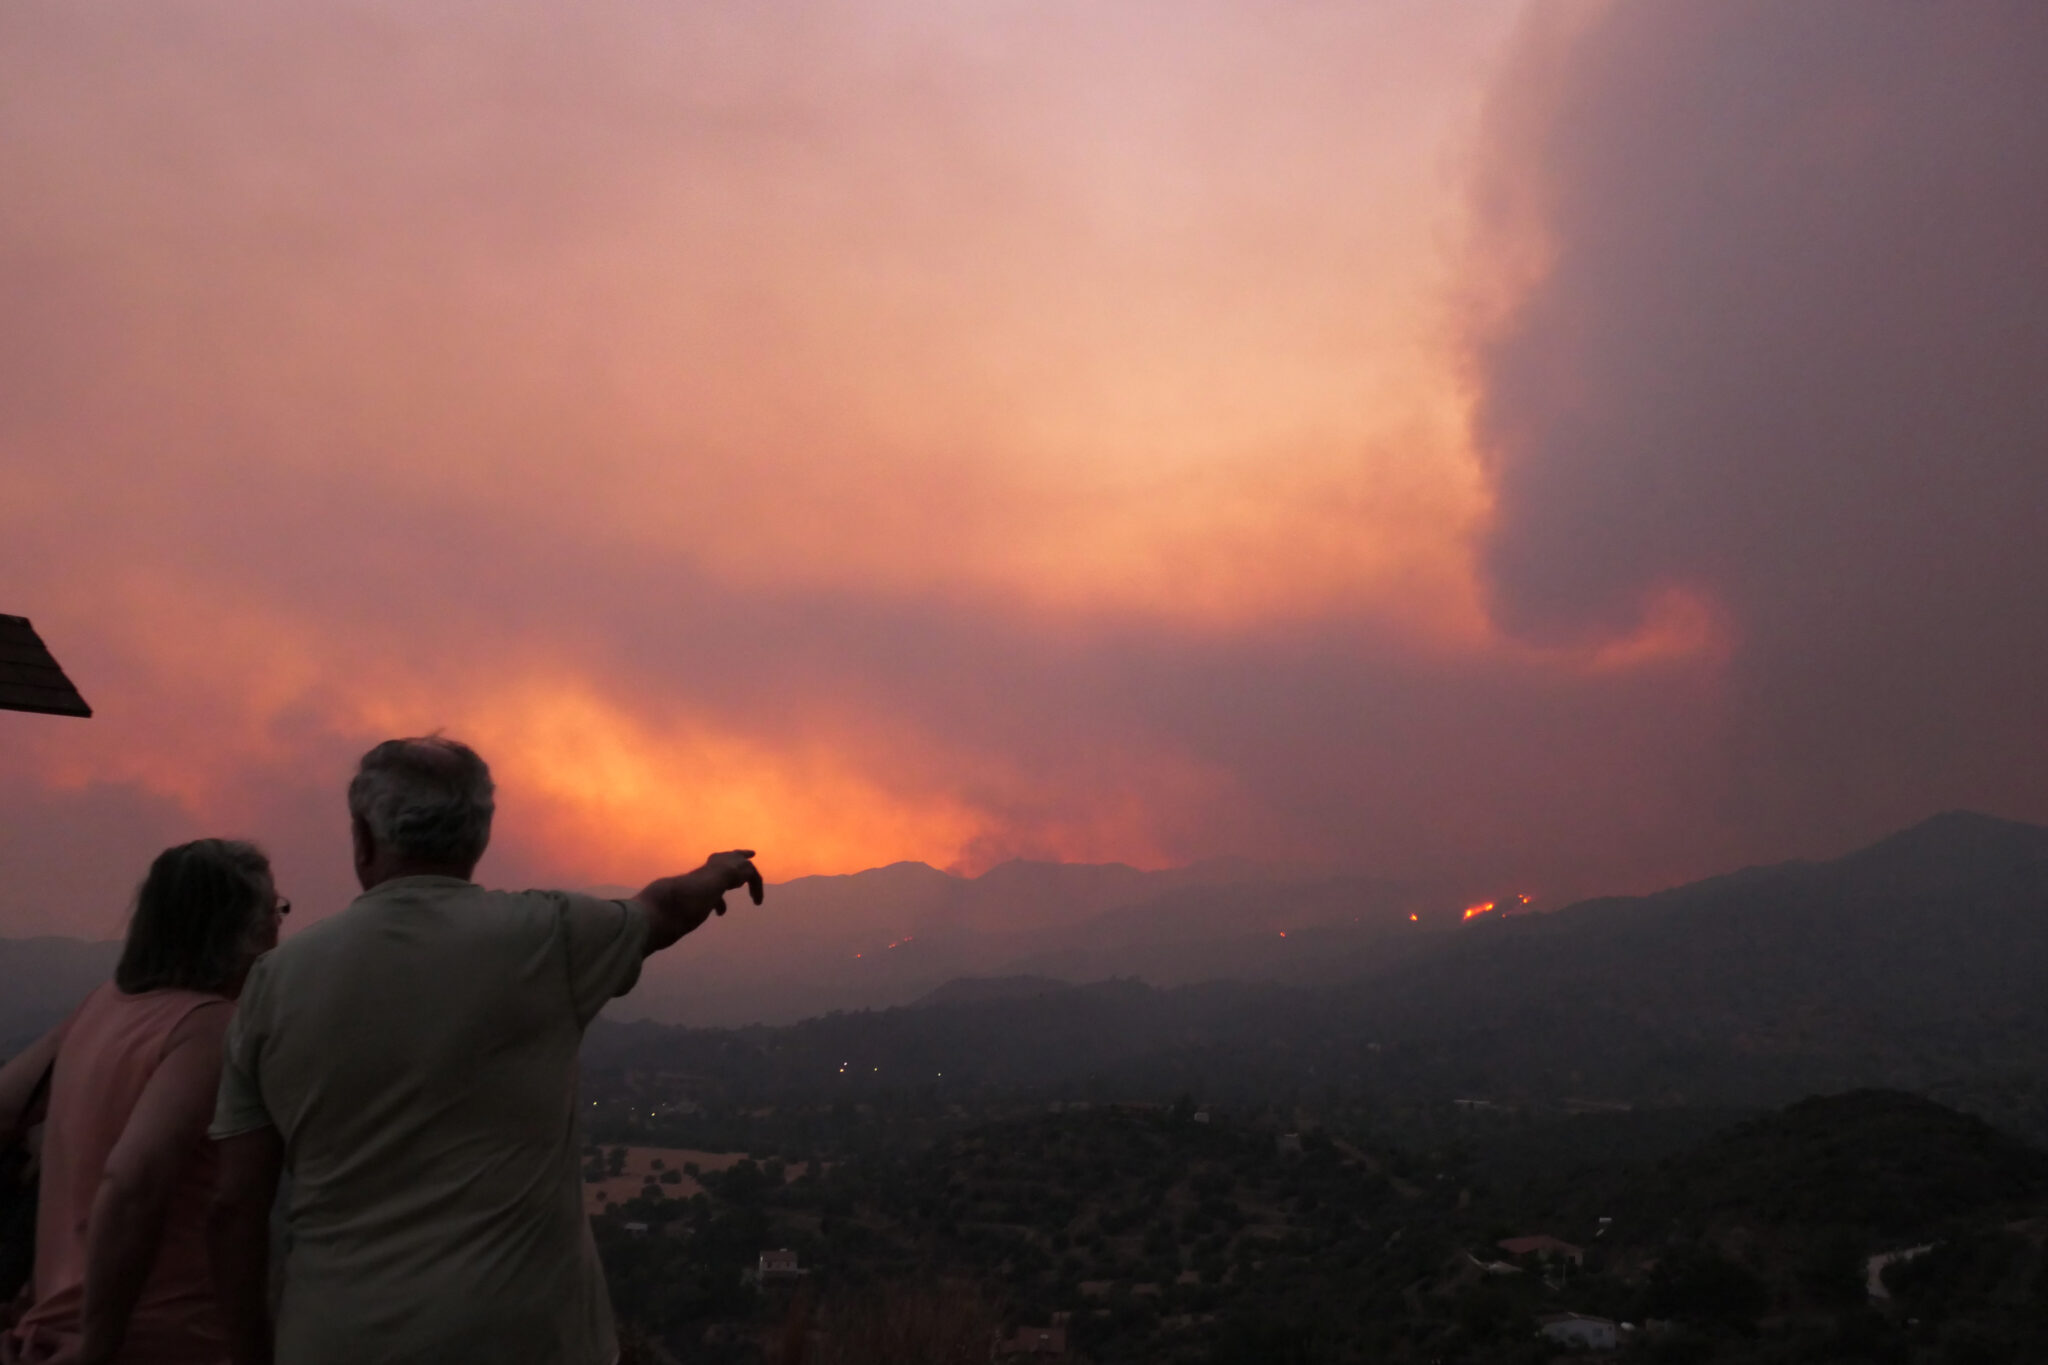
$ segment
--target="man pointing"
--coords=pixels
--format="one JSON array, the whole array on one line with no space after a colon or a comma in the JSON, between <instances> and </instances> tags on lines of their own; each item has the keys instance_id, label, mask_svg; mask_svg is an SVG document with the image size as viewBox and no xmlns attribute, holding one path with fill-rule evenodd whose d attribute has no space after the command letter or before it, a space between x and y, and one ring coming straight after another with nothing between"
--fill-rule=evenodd
<instances>
[{"instance_id":1,"label":"man pointing","mask_svg":"<svg viewBox=\"0 0 2048 1365\"><path fill-rule=\"evenodd\" d=\"M747 850L716 854L695 871L653 882L630 900L607 900L561 891L487 891L469 880L488 843L495 791L486 764L465 745L439 737L385 741L365 755L348 793L356 872L364 892L344 911L285 942L253 968L230 1033L215 1124L221 1176L210 1239L235 1365L464 1365L611 1365L618 1355L608 1298L583 1208L575 1129L576 1058L584 1029L606 1001L632 988L644 959L725 910L724 895L744 885L758 905L764 886ZM273 1342L268 1306L268 1217L282 1171L292 1176L285 1214L289 1240Z\"/></svg>"}]
</instances>

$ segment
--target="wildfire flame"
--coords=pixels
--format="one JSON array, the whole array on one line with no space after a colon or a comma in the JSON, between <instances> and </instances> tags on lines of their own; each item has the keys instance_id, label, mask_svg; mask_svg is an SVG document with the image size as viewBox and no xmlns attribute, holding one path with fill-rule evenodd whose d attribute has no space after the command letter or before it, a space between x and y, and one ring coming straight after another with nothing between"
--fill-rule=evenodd
<instances>
[{"instance_id":1,"label":"wildfire flame","mask_svg":"<svg viewBox=\"0 0 2048 1365\"><path fill-rule=\"evenodd\" d=\"M1468 906L1464 911L1462 918L1468 921L1476 917L1492 911L1496 908L1496 904L1493 900Z\"/></svg>"}]
</instances>

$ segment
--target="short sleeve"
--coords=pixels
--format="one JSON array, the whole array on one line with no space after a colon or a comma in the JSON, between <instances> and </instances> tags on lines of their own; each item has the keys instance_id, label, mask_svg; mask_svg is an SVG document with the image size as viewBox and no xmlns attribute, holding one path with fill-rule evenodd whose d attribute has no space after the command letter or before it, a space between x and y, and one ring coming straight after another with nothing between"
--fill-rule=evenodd
<instances>
[{"instance_id":1,"label":"short sleeve","mask_svg":"<svg viewBox=\"0 0 2048 1365\"><path fill-rule=\"evenodd\" d=\"M637 981L645 954L650 924L637 902L601 899L573 893L560 893L567 951L570 994L579 1025L587 1025L610 999L630 991Z\"/></svg>"},{"instance_id":2,"label":"short sleeve","mask_svg":"<svg viewBox=\"0 0 2048 1365\"><path fill-rule=\"evenodd\" d=\"M262 1097L257 1072L260 1025L264 993L262 989L264 965L260 960L251 973L226 1035L220 1084L209 1136L217 1141L275 1125Z\"/></svg>"}]
</instances>

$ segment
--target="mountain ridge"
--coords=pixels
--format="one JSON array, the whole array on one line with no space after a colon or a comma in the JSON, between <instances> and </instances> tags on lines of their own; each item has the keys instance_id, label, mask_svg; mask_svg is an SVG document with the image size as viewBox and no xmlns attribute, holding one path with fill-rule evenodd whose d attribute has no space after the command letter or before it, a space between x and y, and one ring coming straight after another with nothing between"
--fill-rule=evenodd
<instances>
[{"instance_id":1,"label":"mountain ridge","mask_svg":"<svg viewBox=\"0 0 2048 1365\"><path fill-rule=\"evenodd\" d=\"M1162 988L1125 978L1034 997L977 1000L973 983L956 984L937 1030L926 1007L832 1013L783 1028L673 1030L654 1036L685 1052L727 1050L756 1069L741 1083L759 1093L810 1094L845 1059L863 1058L871 1076L941 1075L951 1084L1248 1097L1312 1085L1437 1100L1469 1095L1508 1104L1558 1104L1587 1094L1635 1104L1779 1105L1815 1093L1879 1086L1930 1094L2038 1137L2048 1132L2048 1011L2048 829L1968 814L1941 816L1837 859L1747 869L1639 898L1601 898L1542 915L1486 918L1347 958L1307 984L1219 980ZM592 1055L605 1065L641 1064L597 1034Z\"/></svg>"}]
</instances>

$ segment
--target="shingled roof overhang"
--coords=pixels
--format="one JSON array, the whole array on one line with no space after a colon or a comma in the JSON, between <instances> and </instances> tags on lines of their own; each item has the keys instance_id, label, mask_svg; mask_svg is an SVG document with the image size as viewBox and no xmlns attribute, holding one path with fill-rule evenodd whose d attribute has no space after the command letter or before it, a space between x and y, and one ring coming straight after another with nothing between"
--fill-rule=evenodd
<instances>
[{"instance_id":1,"label":"shingled roof overhang","mask_svg":"<svg viewBox=\"0 0 2048 1365\"><path fill-rule=\"evenodd\" d=\"M51 654L26 618L0 614L0 709L58 715L88 717L93 713Z\"/></svg>"}]
</instances>

